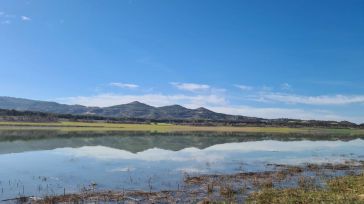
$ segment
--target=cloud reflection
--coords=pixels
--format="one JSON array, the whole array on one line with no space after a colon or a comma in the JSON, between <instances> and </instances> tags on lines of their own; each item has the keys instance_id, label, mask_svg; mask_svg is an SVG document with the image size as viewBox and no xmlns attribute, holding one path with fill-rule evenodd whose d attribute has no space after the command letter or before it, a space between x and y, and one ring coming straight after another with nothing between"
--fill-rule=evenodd
<instances>
[{"instance_id":1,"label":"cloud reflection","mask_svg":"<svg viewBox=\"0 0 364 204\"><path fill-rule=\"evenodd\" d=\"M200 149L192 147L183 149L179 151L174 151L155 148L136 153L132 153L127 151L103 146L87 146L79 148L64 148L53 150L54 153L77 157L85 157L100 160L125 160L160 161L172 161L179 162L190 161L213 162L218 162L235 159L244 160L268 160L272 159L278 161L284 154L284 160L288 161L290 160L296 164L298 160L303 163L313 159L320 161L326 161L330 158L337 160L340 153L348 153L364 148L364 140L360 139L349 141L291 141L287 142L270 140L235 143L218 144L204 149Z\"/></svg>"}]
</instances>

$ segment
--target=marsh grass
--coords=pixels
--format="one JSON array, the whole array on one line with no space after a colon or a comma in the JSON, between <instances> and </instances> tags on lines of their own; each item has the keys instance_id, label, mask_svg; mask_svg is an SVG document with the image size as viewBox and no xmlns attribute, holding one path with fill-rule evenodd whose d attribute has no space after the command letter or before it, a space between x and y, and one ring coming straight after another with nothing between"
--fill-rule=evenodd
<instances>
[{"instance_id":1,"label":"marsh grass","mask_svg":"<svg viewBox=\"0 0 364 204\"><path fill-rule=\"evenodd\" d=\"M66 132L77 131L132 131L165 132L240 132L263 133L291 133L314 134L322 134L345 135L364 135L364 129L356 129L344 128L340 129L330 128L300 128L278 127L251 127L213 126L199 126L181 125L161 123L139 124L112 123L102 122L74 122L64 121L62 122L45 123L23 122L0 122L0 130L5 130L20 129L24 130L31 129L29 130L37 129L48 130L46 129L57 130Z\"/></svg>"},{"instance_id":2,"label":"marsh grass","mask_svg":"<svg viewBox=\"0 0 364 204\"><path fill-rule=\"evenodd\" d=\"M308 164L304 166L295 166L277 165L275 170L262 172L245 172L228 175L198 175L192 176L186 175L183 186L177 190L155 192L151 191L146 192L142 191L103 192L91 191L85 191L79 194L64 195L58 196L50 196L30 203L43 204L70 203L180 203L222 203L275 204L313 204L318 203L323 204L360 203L364 203L364 176L363 171L364 163L360 162L349 161L347 164ZM343 173L349 170L357 173L340 177L324 177L318 183L317 176L307 175L308 172L324 175L333 171ZM283 184L294 180L294 185L287 186Z\"/></svg>"},{"instance_id":3,"label":"marsh grass","mask_svg":"<svg viewBox=\"0 0 364 204\"><path fill-rule=\"evenodd\" d=\"M350 203L356 204L357 203L364 203L364 173L359 175L353 175L336 178L329 180L326 187L322 188L317 187L311 179L307 178L300 178L299 185L295 188L279 189L271 187L261 189L261 190L250 195L247 200L247 203L252 204L261 204L265 203L276 204L283 204L298 203L302 204L323 203L331 203L335 204Z\"/></svg>"},{"instance_id":4,"label":"marsh grass","mask_svg":"<svg viewBox=\"0 0 364 204\"><path fill-rule=\"evenodd\" d=\"M347 161L345 164L309 164L302 166L272 165L274 168L270 171L261 172L241 173L229 175L211 175L189 176L185 177L185 182L188 188L192 188L207 184L207 191L210 203L240 203L261 204L270 203L274 204L297 203L303 204L316 203L364 203L364 175L361 173L364 167L362 162ZM217 191L211 191L211 183ZM339 178L335 177L340 175L348 175ZM355 180L355 183L351 182Z\"/></svg>"}]
</instances>

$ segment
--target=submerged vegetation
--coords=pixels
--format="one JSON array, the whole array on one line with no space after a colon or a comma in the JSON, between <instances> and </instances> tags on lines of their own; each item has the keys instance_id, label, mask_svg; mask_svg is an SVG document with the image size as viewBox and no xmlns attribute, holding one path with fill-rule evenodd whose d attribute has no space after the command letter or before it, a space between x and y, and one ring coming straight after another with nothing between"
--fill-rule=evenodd
<instances>
[{"instance_id":1,"label":"submerged vegetation","mask_svg":"<svg viewBox=\"0 0 364 204\"><path fill-rule=\"evenodd\" d=\"M98 184L94 184L91 189L86 189L82 192L77 194L67 194L56 196L47 196L43 198L17 198L20 201L37 204L73 203L86 202L101 203L105 202L110 203L204 203L237 203L260 204L270 203L275 204L300 203L304 204L319 203L364 203L364 183L363 162L353 161L349 161L344 164L309 164L301 166L267 165L272 170L261 172L245 172L228 175L198 175L194 176L186 175L183 185L174 190L162 191L136 191L124 190L121 192L114 192L110 191L102 192L98 192L94 187Z\"/></svg>"}]
</instances>

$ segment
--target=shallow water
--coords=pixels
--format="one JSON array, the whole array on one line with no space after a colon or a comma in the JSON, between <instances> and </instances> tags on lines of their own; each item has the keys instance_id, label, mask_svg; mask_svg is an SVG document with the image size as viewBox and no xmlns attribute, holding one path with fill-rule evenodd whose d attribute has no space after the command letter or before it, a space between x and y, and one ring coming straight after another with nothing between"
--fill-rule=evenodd
<instances>
[{"instance_id":1,"label":"shallow water","mask_svg":"<svg viewBox=\"0 0 364 204\"><path fill-rule=\"evenodd\" d=\"M11 198L21 195L32 196L41 196L77 192L83 189L110 190L171 190L179 188L183 185L183 179L186 175L205 174L218 174L242 172L249 172L269 170L269 164L286 164L297 165L307 163L340 163L349 160L364 160L364 140L359 138L351 138L347 140L317 140L317 137L264 135L245 134L231 135L223 135L218 133L192 134L147 134L138 133L78 135L74 136L57 135L41 132L30 132L28 138L26 131L20 134L0 133L0 200Z\"/></svg>"}]
</instances>

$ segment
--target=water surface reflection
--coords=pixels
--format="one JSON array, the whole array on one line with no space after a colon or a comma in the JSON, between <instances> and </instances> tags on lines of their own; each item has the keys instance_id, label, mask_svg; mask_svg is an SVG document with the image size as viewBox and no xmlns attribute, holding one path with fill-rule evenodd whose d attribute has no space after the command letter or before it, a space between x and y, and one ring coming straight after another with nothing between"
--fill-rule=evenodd
<instances>
[{"instance_id":1,"label":"water surface reflection","mask_svg":"<svg viewBox=\"0 0 364 204\"><path fill-rule=\"evenodd\" d=\"M14 197L20 194L40 196L56 194L61 194L65 191L70 192L77 192L84 188L89 188L91 184L96 184L98 190L112 189L116 190L131 189L148 190L150 181L154 190L175 189L182 184L183 177L187 174L220 174L253 171L263 171L270 168L267 164L274 163L278 164L331 163L338 163L350 160L362 160L364 156L364 140L359 138L352 138L345 140L310 140L306 136L261 134L257 135L247 134L234 135L213 133L197 134L149 134L134 133L114 135L109 133L101 136L93 135L55 136L39 132L38 136L28 138L24 135L9 135L0 141L0 187L2 191L0 198Z\"/></svg>"}]
</instances>

